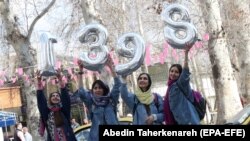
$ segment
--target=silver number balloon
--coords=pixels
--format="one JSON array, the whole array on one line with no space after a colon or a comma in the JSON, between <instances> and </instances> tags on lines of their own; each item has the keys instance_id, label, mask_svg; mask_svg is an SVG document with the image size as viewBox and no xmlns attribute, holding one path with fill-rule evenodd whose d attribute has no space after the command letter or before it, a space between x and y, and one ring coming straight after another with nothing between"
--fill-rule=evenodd
<instances>
[{"instance_id":1,"label":"silver number balloon","mask_svg":"<svg viewBox=\"0 0 250 141\"><path fill-rule=\"evenodd\" d=\"M84 67L87 69L94 71L100 71L104 66L107 60L108 54L108 49L106 45L108 33L106 29L106 28L99 24L90 24L86 26L79 32L79 41L83 44L83 48L85 48L88 50L80 52L80 58L83 62Z\"/></svg>"},{"instance_id":2,"label":"silver number balloon","mask_svg":"<svg viewBox=\"0 0 250 141\"><path fill-rule=\"evenodd\" d=\"M164 29L164 35L167 42L174 48L180 49L184 49L186 43L193 45L196 42L197 38L197 31L193 24L191 23L190 22L189 13L187 8L182 5L178 4L164 4L163 7L163 11L161 14L162 19L164 20L167 25ZM175 17L173 16L177 16L174 14L180 15L179 20L174 20Z\"/></svg>"},{"instance_id":3,"label":"silver number balloon","mask_svg":"<svg viewBox=\"0 0 250 141\"><path fill-rule=\"evenodd\" d=\"M56 74L55 65L55 58L53 44L58 42L57 41L56 38L51 35L50 33L45 32L40 35L41 48L40 49L40 56L38 65L39 70L41 70L41 75L44 76L52 76Z\"/></svg>"},{"instance_id":4,"label":"silver number balloon","mask_svg":"<svg viewBox=\"0 0 250 141\"><path fill-rule=\"evenodd\" d=\"M116 71L118 75L121 75L125 76L130 74L134 71L138 69L142 64L144 60L145 56L145 45L144 41L141 36L135 33L127 33L123 35L118 39L117 47L117 51L119 55L130 59L128 63L123 64L119 64L115 66L115 71Z\"/></svg>"}]
</instances>

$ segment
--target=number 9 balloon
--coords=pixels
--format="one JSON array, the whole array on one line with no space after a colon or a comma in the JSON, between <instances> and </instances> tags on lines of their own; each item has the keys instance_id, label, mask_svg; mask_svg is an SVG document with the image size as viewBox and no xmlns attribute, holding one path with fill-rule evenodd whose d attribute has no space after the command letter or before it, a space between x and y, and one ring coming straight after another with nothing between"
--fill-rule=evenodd
<instances>
[{"instance_id":1,"label":"number 9 balloon","mask_svg":"<svg viewBox=\"0 0 250 141\"><path fill-rule=\"evenodd\" d=\"M94 71L100 71L104 66L107 60L108 56L108 49L105 45L107 41L107 37L108 33L106 29L106 28L99 24L90 24L88 25L83 27L83 28L79 33L79 41L84 44L83 45L84 49L86 46L87 50L87 51L80 52L80 58L83 62L84 67L87 69Z\"/></svg>"},{"instance_id":2,"label":"number 9 balloon","mask_svg":"<svg viewBox=\"0 0 250 141\"><path fill-rule=\"evenodd\" d=\"M184 49L186 43L192 45L196 42L197 38L197 31L193 24L190 23L189 14L187 8L179 4L166 4L166 2L163 6L163 11L161 14L162 19L164 20L167 25L164 29L164 35L167 42L174 48L180 49ZM179 19L174 21L173 19L175 15L175 14L179 14L181 16Z\"/></svg>"},{"instance_id":3,"label":"number 9 balloon","mask_svg":"<svg viewBox=\"0 0 250 141\"><path fill-rule=\"evenodd\" d=\"M55 58L53 46L54 43L58 43L57 42L56 38L51 35L50 33L45 32L40 35L41 46L40 51L40 56L38 64L39 65L38 67L40 71L41 69L41 75L44 76L52 76L56 74L55 67Z\"/></svg>"},{"instance_id":4,"label":"number 9 balloon","mask_svg":"<svg viewBox=\"0 0 250 141\"><path fill-rule=\"evenodd\" d=\"M125 76L130 74L134 71L138 69L142 64L144 60L145 56L145 45L144 41L140 35L133 33L125 33L127 34L123 34L118 40L117 45L117 51L119 55L127 58L131 58L129 62L125 64L120 64L116 65L115 70L118 75L120 75Z\"/></svg>"}]
</instances>

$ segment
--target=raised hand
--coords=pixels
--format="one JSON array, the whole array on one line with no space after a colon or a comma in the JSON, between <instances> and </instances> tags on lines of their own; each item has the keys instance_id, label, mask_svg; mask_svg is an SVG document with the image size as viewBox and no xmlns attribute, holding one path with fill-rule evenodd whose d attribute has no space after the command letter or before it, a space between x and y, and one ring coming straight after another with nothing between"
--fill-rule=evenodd
<instances>
[{"instance_id":1,"label":"raised hand","mask_svg":"<svg viewBox=\"0 0 250 141\"><path fill-rule=\"evenodd\" d=\"M77 59L77 65L78 63L79 70L78 75L79 73L78 78L78 88L81 89L79 88L83 87L83 79L82 81L83 78L82 77L84 65L83 66L83 61L79 59L78 61Z\"/></svg>"},{"instance_id":2,"label":"raised hand","mask_svg":"<svg viewBox=\"0 0 250 141\"><path fill-rule=\"evenodd\" d=\"M39 69L36 73L37 83L37 88L38 90L42 90L43 89L42 78L40 71Z\"/></svg>"},{"instance_id":3,"label":"raised hand","mask_svg":"<svg viewBox=\"0 0 250 141\"><path fill-rule=\"evenodd\" d=\"M113 77L117 76L116 72L115 71L115 67L114 62L110 55L109 53L106 65L110 68L111 72Z\"/></svg>"},{"instance_id":4,"label":"raised hand","mask_svg":"<svg viewBox=\"0 0 250 141\"><path fill-rule=\"evenodd\" d=\"M107 64L108 67L113 70L114 68L114 62L110 55L108 55Z\"/></svg>"},{"instance_id":5,"label":"raised hand","mask_svg":"<svg viewBox=\"0 0 250 141\"><path fill-rule=\"evenodd\" d=\"M184 64L184 68L187 68L188 70L188 54L189 50L194 46L191 44L186 43L185 46L185 53Z\"/></svg>"},{"instance_id":6,"label":"raised hand","mask_svg":"<svg viewBox=\"0 0 250 141\"><path fill-rule=\"evenodd\" d=\"M186 43L185 46L185 52L189 52L189 50L194 46L192 44Z\"/></svg>"},{"instance_id":7,"label":"raised hand","mask_svg":"<svg viewBox=\"0 0 250 141\"><path fill-rule=\"evenodd\" d=\"M57 77L59 81L61 81L63 76L62 74L62 70L61 69L57 69L59 70L56 70L56 77Z\"/></svg>"},{"instance_id":8,"label":"raised hand","mask_svg":"<svg viewBox=\"0 0 250 141\"><path fill-rule=\"evenodd\" d=\"M56 69L56 76L59 81L59 84L61 88L65 88L65 86L66 86L64 81L61 79L63 78L62 69L58 69L57 71Z\"/></svg>"},{"instance_id":9,"label":"raised hand","mask_svg":"<svg viewBox=\"0 0 250 141\"><path fill-rule=\"evenodd\" d=\"M121 80L123 81L121 82L126 84L128 82L128 78L127 75L123 75Z\"/></svg>"},{"instance_id":10,"label":"raised hand","mask_svg":"<svg viewBox=\"0 0 250 141\"><path fill-rule=\"evenodd\" d=\"M37 82L41 82L42 81L42 77L39 69L38 71L37 69L36 74Z\"/></svg>"},{"instance_id":11,"label":"raised hand","mask_svg":"<svg viewBox=\"0 0 250 141\"><path fill-rule=\"evenodd\" d=\"M80 71L82 71L84 67L83 62L80 60L78 60L77 63L79 67Z\"/></svg>"}]
</instances>

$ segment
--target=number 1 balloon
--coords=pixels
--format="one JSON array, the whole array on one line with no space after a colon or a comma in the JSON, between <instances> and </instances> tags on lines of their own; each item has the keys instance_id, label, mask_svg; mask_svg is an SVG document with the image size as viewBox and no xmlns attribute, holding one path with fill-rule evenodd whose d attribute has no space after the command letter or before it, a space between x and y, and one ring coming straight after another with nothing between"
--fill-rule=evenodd
<instances>
[{"instance_id":1,"label":"number 1 balloon","mask_svg":"<svg viewBox=\"0 0 250 141\"><path fill-rule=\"evenodd\" d=\"M126 33L119 38L117 44L117 51L119 55L128 58L130 58L129 62L124 64L119 64L115 66L115 69L118 75L122 75L125 76L130 74L134 71L138 69L142 64L144 60L145 56L145 45L144 41L141 36L135 33Z\"/></svg>"},{"instance_id":2,"label":"number 1 balloon","mask_svg":"<svg viewBox=\"0 0 250 141\"><path fill-rule=\"evenodd\" d=\"M96 71L100 71L104 66L107 61L108 55L108 49L106 45L108 32L107 32L106 28L99 24L90 24L85 26L84 26L82 30L79 33L79 41L83 44L83 48L87 48L87 51L80 52L80 58L83 62L84 67L89 70Z\"/></svg>"},{"instance_id":3,"label":"number 1 balloon","mask_svg":"<svg viewBox=\"0 0 250 141\"><path fill-rule=\"evenodd\" d=\"M197 31L193 24L191 23L190 22L188 9L182 5L178 4L164 4L163 7L163 11L161 14L162 19L164 20L167 26L164 29L164 35L167 42L174 48L180 49L184 49L185 48L185 44L189 44L193 45L197 40ZM180 15L180 16L179 20L175 20L173 19L175 15L176 14Z\"/></svg>"},{"instance_id":4,"label":"number 1 balloon","mask_svg":"<svg viewBox=\"0 0 250 141\"><path fill-rule=\"evenodd\" d=\"M55 67L55 58L53 44L58 42L57 41L56 38L51 35L50 33L45 32L40 35L41 46L40 51L40 57L38 65L39 65L39 70L41 70L41 75L44 76L52 76L56 74Z\"/></svg>"}]
</instances>

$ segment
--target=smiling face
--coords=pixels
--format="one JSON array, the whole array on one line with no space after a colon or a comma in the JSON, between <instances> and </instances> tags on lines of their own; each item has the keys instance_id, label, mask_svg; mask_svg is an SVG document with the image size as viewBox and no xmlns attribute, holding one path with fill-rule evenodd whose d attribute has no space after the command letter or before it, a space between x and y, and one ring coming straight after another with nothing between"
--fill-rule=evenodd
<instances>
[{"instance_id":1,"label":"smiling face","mask_svg":"<svg viewBox=\"0 0 250 141\"><path fill-rule=\"evenodd\" d=\"M57 104L61 102L60 95L57 93L52 93L50 96L50 100L51 104Z\"/></svg>"},{"instance_id":2,"label":"smiling face","mask_svg":"<svg viewBox=\"0 0 250 141\"><path fill-rule=\"evenodd\" d=\"M137 80L139 88L141 88L141 90L145 92L146 91L148 90L151 85L151 80L148 75L144 73L144 74L139 75L138 79Z\"/></svg>"},{"instance_id":3,"label":"smiling face","mask_svg":"<svg viewBox=\"0 0 250 141\"><path fill-rule=\"evenodd\" d=\"M172 80L177 80L179 78L180 74L179 69L175 66L174 66L170 69L169 74L169 79Z\"/></svg>"},{"instance_id":4,"label":"smiling face","mask_svg":"<svg viewBox=\"0 0 250 141\"><path fill-rule=\"evenodd\" d=\"M92 89L91 89L93 94L97 96L104 96L108 95L109 91L109 87L102 81L100 80L96 80L92 85Z\"/></svg>"},{"instance_id":5,"label":"smiling face","mask_svg":"<svg viewBox=\"0 0 250 141\"><path fill-rule=\"evenodd\" d=\"M104 92L104 89L97 83L96 83L93 88L92 90L94 95L99 96L103 96Z\"/></svg>"}]
</instances>

